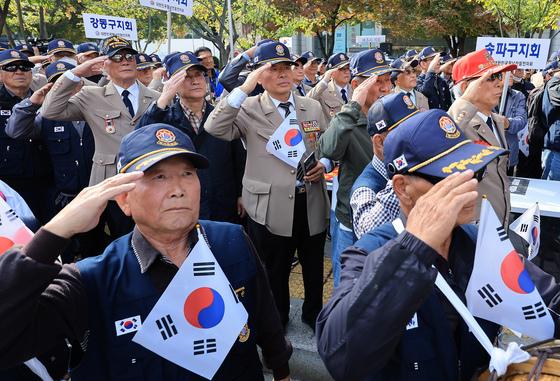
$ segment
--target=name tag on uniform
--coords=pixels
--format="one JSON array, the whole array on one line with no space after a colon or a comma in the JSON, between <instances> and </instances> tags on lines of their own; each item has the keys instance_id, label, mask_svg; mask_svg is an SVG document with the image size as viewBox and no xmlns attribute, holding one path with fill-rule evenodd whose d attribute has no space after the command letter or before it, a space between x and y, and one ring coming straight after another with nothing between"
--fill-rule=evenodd
<instances>
[{"instance_id":1,"label":"name tag on uniform","mask_svg":"<svg viewBox=\"0 0 560 381\"><path fill-rule=\"evenodd\" d=\"M0 110L0 116L10 116L11 114L11 110Z\"/></svg>"},{"instance_id":2,"label":"name tag on uniform","mask_svg":"<svg viewBox=\"0 0 560 381\"><path fill-rule=\"evenodd\" d=\"M407 322L406 330L410 330L416 328L418 328L418 319L417 314L416 312L408 323Z\"/></svg>"},{"instance_id":3,"label":"name tag on uniform","mask_svg":"<svg viewBox=\"0 0 560 381\"><path fill-rule=\"evenodd\" d=\"M301 124L304 133L308 133L319 132L320 130L320 128L317 120L313 120L311 121L302 121Z\"/></svg>"},{"instance_id":4,"label":"name tag on uniform","mask_svg":"<svg viewBox=\"0 0 560 381\"><path fill-rule=\"evenodd\" d=\"M60 132L64 132L64 126L56 126L55 125L54 130L55 133Z\"/></svg>"}]
</instances>

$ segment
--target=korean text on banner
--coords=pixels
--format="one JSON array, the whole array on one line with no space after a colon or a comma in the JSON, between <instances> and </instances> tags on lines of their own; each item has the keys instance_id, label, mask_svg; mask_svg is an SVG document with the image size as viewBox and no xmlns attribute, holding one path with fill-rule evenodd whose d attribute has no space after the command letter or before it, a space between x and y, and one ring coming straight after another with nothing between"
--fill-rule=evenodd
<instances>
[{"instance_id":1,"label":"korean text on banner","mask_svg":"<svg viewBox=\"0 0 560 381\"><path fill-rule=\"evenodd\" d=\"M550 39L505 38L495 37L477 37L476 50L486 48L498 64L517 64L520 69L542 69L546 66L550 44Z\"/></svg>"},{"instance_id":2,"label":"korean text on banner","mask_svg":"<svg viewBox=\"0 0 560 381\"><path fill-rule=\"evenodd\" d=\"M138 40L136 20L131 18L127 18L93 14L86 13L82 14L84 23L86 38L102 39L116 35L126 39L134 41Z\"/></svg>"},{"instance_id":3,"label":"korean text on banner","mask_svg":"<svg viewBox=\"0 0 560 381\"><path fill-rule=\"evenodd\" d=\"M166 11L170 11L173 13L184 15L189 17L193 15L193 0L139 0L140 5L152 8Z\"/></svg>"}]
</instances>

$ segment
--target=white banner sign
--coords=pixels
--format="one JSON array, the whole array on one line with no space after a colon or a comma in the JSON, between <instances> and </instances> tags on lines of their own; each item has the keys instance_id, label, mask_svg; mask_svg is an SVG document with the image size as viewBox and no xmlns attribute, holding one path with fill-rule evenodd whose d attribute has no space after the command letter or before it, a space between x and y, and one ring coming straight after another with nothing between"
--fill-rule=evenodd
<instances>
[{"instance_id":1,"label":"white banner sign","mask_svg":"<svg viewBox=\"0 0 560 381\"><path fill-rule=\"evenodd\" d=\"M362 36L356 36L356 43L361 44L370 44L368 43L377 44L382 43L386 41L386 36L384 35L364 35Z\"/></svg>"},{"instance_id":2,"label":"white banner sign","mask_svg":"<svg viewBox=\"0 0 560 381\"><path fill-rule=\"evenodd\" d=\"M111 16L92 14L84 13L83 16L86 38L103 39L115 35L134 41L138 40L136 20L131 18L127 18Z\"/></svg>"},{"instance_id":3,"label":"white banner sign","mask_svg":"<svg viewBox=\"0 0 560 381\"><path fill-rule=\"evenodd\" d=\"M139 0L140 5L160 10L169 11L189 17L193 15L192 6L193 8L193 0Z\"/></svg>"},{"instance_id":4,"label":"white banner sign","mask_svg":"<svg viewBox=\"0 0 560 381\"><path fill-rule=\"evenodd\" d=\"M478 37L476 47L477 50L484 48L488 50L494 59L500 64L517 64L520 69L543 69L546 65L550 43L550 39L505 38L495 37Z\"/></svg>"}]
</instances>

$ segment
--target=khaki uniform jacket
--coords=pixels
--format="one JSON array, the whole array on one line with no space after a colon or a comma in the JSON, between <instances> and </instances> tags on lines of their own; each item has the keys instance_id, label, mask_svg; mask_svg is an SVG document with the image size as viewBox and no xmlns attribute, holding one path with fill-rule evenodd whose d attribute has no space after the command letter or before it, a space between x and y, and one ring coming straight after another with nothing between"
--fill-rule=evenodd
<instances>
[{"instance_id":1,"label":"khaki uniform jacket","mask_svg":"<svg viewBox=\"0 0 560 381\"><path fill-rule=\"evenodd\" d=\"M55 120L68 121L85 120L89 125L95 138L95 150L90 181L90 185L94 185L116 174L116 161L121 139L134 129L135 124L140 118L150 104L159 98L160 93L149 89L138 82L139 90L138 109L133 119L112 82L103 87L95 86L85 86L75 95L71 95L76 84L77 83L63 75L56 82L44 101L41 111L44 118Z\"/></svg>"},{"instance_id":2,"label":"khaki uniform jacket","mask_svg":"<svg viewBox=\"0 0 560 381\"><path fill-rule=\"evenodd\" d=\"M429 104L428 99L425 95L420 92L416 90L413 90L415 98L416 98L416 107L421 111L425 111L429 110ZM406 92L406 91L402 89L397 86L397 87L394 88L393 92L397 94L398 93L402 91Z\"/></svg>"},{"instance_id":3,"label":"khaki uniform jacket","mask_svg":"<svg viewBox=\"0 0 560 381\"><path fill-rule=\"evenodd\" d=\"M292 236L292 232L295 198L296 170L266 151L266 145L270 137L282 122L282 117L266 91L262 94L247 98L238 110L230 106L227 97L222 99L205 122L205 130L213 136L230 141L239 138L244 138L247 150L247 158L243 182L242 198L247 214L256 222L265 226L273 234L288 237ZM294 95L295 108L306 148L306 157L314 150L320 134L327 126L317 101ZM307 199L307 210L310 236L318 234L327 229L329 213L329 202L325 180L321 179L318 183L305 183ZM301 122L315 121L318 128L317 132L305 132Z\"/></svg>"},{"instance_id":4,"label":"khaki uniform jacket","mask_svg":"<svg viewBox=\"0 0 560 381\"><path fill-rule=\"evenodd\" d=\"M500 220L506 229L509 225L509 214L511 209L509 188L510 186L510 181L507 175L508 159L508 154L497 158L488 165L486 175L481 182L478 189L481 199L484 194L488 199ZM491 128L478 116L476 107L469 102L459 98L450 107L449 112L467 138L475 142L495 146L501 146ZM499 133L503 143L507 145L505 136L503 123L493 113L492 120L498 127ZM477 219L480 213L480 201L478 204Z\"/></svg>"},{"instance_id":5,"label":"khaki uniform jacket","mask_svg":"<svg viewBox=\"0 0 560 381\"><path fill-rule=\"evenodd\" d=\"M313 88L303 83L303 81L302 80L301 85L303 88L306 95L306 96L310 93ZM294 95L301 96L298 89L297 90L297 85L294 83L292 88ZM224 94L223 92L222 94Z\"/></svg>"},{"instance_id":6,"label":"khaki uniform jacket","mask_svg":"<svg viewBox=\"0 0 560 381\"><path fill-rule=\"evenodd\" d=\"M311 91L307 93L307 97L317 100L321 105L325 118L329 122L341 109L344 104L345 104L340 94L335 85L334 80L332 80L327 84L323 81L319 81L315 87L313 87ZM347 96L349 102L352 100L352 89L350 85L347 86L348 91Z\"/></svg>"}]
</instances>

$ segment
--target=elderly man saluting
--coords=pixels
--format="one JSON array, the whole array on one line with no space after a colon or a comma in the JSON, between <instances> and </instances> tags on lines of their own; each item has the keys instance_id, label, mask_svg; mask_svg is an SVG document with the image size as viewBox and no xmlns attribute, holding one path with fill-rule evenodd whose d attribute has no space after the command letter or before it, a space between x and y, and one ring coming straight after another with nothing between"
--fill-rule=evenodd
<instances>
[{"instance_id":1,"label":"elderly man saluting","mask_svg":"<svg viewBox=\"0 0 560 381\"><path fill-rule=\"evenodd\" d=\"M198 220L200 187L196 169L208 167L207 159L196 152L190 139L178 129L164 124L151 124L124 136L119 153L119 174L84 190L64 209L40 230L25 248L16 248L0 256L0 296L3 302L0 308L0 369L15 365L49 349L54 342L65 337L80 341L86 353L77 368L71 370L72 380L120 380L124 379L175 380L202 380L205 379L174 364L132 341L133 335L120 333L115 325L119 320L132 316L144 321L195 245L199 228L226 276L248 313L248 321L212 380L263 380L263 375L256 344L262 348L265 362L273 371L276 379L288 379L291 347L284 337L281 323L261 264L251 243L238 225ZM133 232L113 242L102 255L73 264L60 266L55 260L72 235L87 231L95 226L108 200L114 197L125 214L132 217L136 224ZM193 344L186 339L185 348Z\"/></svg>"}]
</instances>

